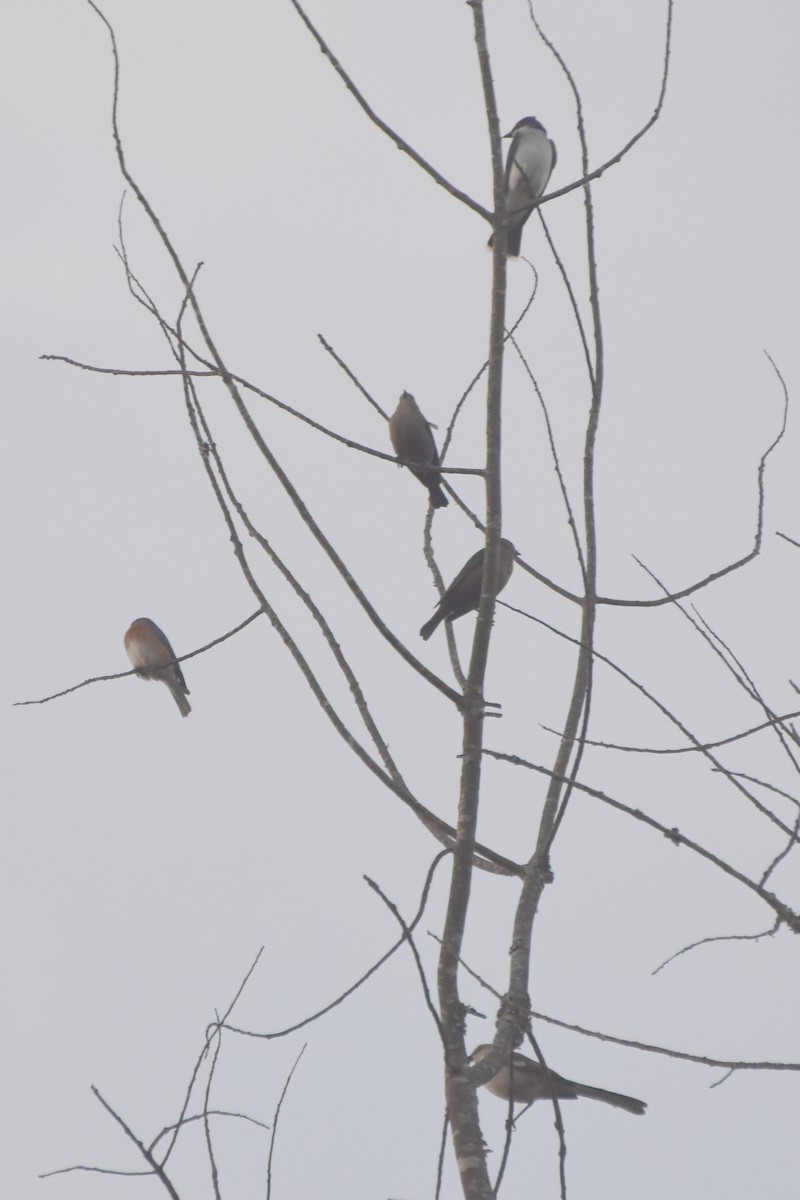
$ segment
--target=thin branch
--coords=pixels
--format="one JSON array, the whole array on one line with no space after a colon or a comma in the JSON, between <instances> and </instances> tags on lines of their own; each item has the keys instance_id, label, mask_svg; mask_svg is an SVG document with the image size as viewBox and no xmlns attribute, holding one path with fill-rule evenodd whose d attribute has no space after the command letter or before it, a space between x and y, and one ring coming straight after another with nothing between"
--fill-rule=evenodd
<instances>
[{"instance_id":1,"label":"thin branch","mask_svg":"<svg viewBox=\"0 0 800 1200\"><path fill-rule=\"evenodd\" d=\"M595 648L593 652L595 658L608 666L651 703L695 746L702 747L702 743L675 714L642 684L615 662ZM763 815L785 834L791 833L791 828L782 821L764 805L746 788L738 781L736 772L729 771L708 749L703 751L713 769L724 775L733 786ZM579 640L533 614L498 599L498 604L513 611L554 634L558 637L575 645L580 645Z\"/></svg>"},{"instance_id":2,"label":"thin branch","mask_svg":"<svg viewBox=\"0 0 800 1200\"><path fill-rule=\"evenodd\" d=\"M103 367L77 360L65 355L49 354L40 354L39 361L45 361L58 362L94 373L107 374L115 376L136 377L177 377L183 374L178 368L156 369L128 369L112 367ZM196 378L219 378L219 372L213 369L206 370L193 370L185 372Z\"/></svg>"},{"instance_id":3,"label":"thin branch","mask_svg":"<svg viewBox=\"0 0 800 1200\"><path fill-rule=\"evenodd\" d=\"M318 340L326 351L333 359L347 377L375 410L388 422L389 416L373 397L355 374L322 334L317 334Z\"/></svg>"},{"instance_id":4,"label":"thin branch","mask_svg":"<svg viewBox=\"0 0 800 1200\"><path fill-rule=\"evenodd\" d=\"M433 1002L430 989L420 955L414 940L412 931L405 922L396 905L386 895L377 883L368 876L363 876L366 882L377 894L395 918L403 931L404 939L408 945L413 957L421 985L426 1005L437 1029L438 1034L444 1046L444 1038L441 1021L437 1010ZM417 920L422 916L420 911Z\"/></svg>"},{"instance_id":5,"label":"thin branch","mask_svg":"<svg viewBox=\"0 0 800 1200\"><path fill-rule=\"evenodd\" d=\"M558 252L546 221L541 211L536 210L547 241L568 296L577 327L587 369L590 386L594 388L594 367L584 325L575 293L563 260Z\"/></svg>"},{"instance_id":6,"label":"thin branch","mask_svg":"<svg viewBox=\"0 0 800 1200\"><path fill-rule=\"evenodd\" d=\"M203 1108L203 1126L207 1153L210 1166L212 1184L214 1192L215 1200L222 1200L219 1185L219 1173L213 1147L209 1117L209 1105L211 1088L222 1046L221 1028L217 1025L214 1036L215 1044L210 1067L206 1081Z\"/></svg>"},{"instance_id":7,"label":"thin branch","mask_svg":"<svg viewBox=\"0 0 800 1200\"><path fill-rule=\"evenodd\" d=\"M787 838L787 842L783 848L771 861L763 873L759 881L762 887L766 885L767 882L782 861L787 858L789 854L800 839L800 812L798 812L791 835Z\"/></svg>"},{"instance_id":8,"label":"thin branch","mask_svg":"<svg viewBox=\"0 0 800 1200\"><path fill-rule=\"evenodd\" d=\"M212 455L218 473L229 499L249 533L254 537L315 620L327 645L346 681L361 719L386 769L396 784L409 791L394 761L373 717L362 688L352 668L322 611L274 549L269 541L256 529L235 493L222 460L218 452L203 409L191 379L184 380L190 400L189 416L201 454L206 451ZM192 413L197 414L206 442L202 441ZM181 349L181 362L183 363L183 353Z\"/></svg>"},{"instance_id":9,"label":"thin branch","mask_svg":"<svg viewBox=\"0 0 800 1200\"><path fill-rule=\"evenodd\" d=\"M539 1012L531 1012L533 1018L572 1032L598 1040L636 1050L711 1067L736 1070L773 1071L800 1071L800 1063L780 1062L765 1060L756 1061L726 1060L704 1055L700 1055L634 1040L621 1038L563 1021Z\"/></svg>"},{"instance_id":10,"label":"thin branch","mask_svg":"<svg viewBox=\"0 0 800 1200\"><path fill-rule=\"evenodd\" d=\"M790 801L795 808L800 808L800 800L790 793L767 781L743 772L735 771L730 771L729 774L734 777L745 779L765 789Z\"/></svg>"},{"instance_id":11,"label":"thin branch","mask_svg":"<svg viewBox=\"0 0 800 1200\"><path fill-rule=\"evenodd\" d=\"M700 614L696 607L692 605L695 616L710 640L710 644L747 695L759 705L767 718L771 721L772 726L796 773L800 773L800 766L793 750L787 743L787 737L797 744L798 739L791 727L784 727L762 695L754 680L733 650Z\"/></svg>"},{"instance_id":12,"label":"thin branch","mask_svg":"<svg viewBox=\"0 0 800 1200\"><path fill-rule=\"evenodd\" d=\"M445 1111L437 1165L436 1184L434 1200L441 1200L444 1169L444 1161L447 1144L447 1135L449 1127L449 1117Z\"/></svg>"},{"instance_id":13,"label":"thin branch","mask_svg":"<svg viewBox=\"0 0 800 1200\"><path fill-rule=\"evenodd\" d=\"M244 1113L218 1109L210 1109L182 1118L179 1122L164 1127L150 1145L151 1152L154 1150L160 1140L167 1135L196 1122L205 1121L207 1117L227 1117L251 1124L267 1132L271 1127L266 1123Z\"/></svg>"},{"instance_id":14,"label":"thin branch","mask_svg":"<svg viewBox=\"0 0 800 1200\"><path fill-rule=\"evenodd\" d=\"M568 520L585 589L587 584L585 560L573 508L568 493L548 409L537 380L527 360L516 339L511 335L511 342L535 391L544 420L552 459Z\"/></svg>"},{"instance_id":15,"label":"thin branch","mask_svg":"<svg viewBox=\"0 0 800 1200\"><path fill-rule=\"evenodd\" d=\"M452 196L466 205L488 221L492 220L491 214L467 194L454 186L443 176L387 124L377 114L367 101L331 50L298 2L294 0L289 0L292 5L326 57L366 115L387 137L394 142L397 148L407 155L440 186Z\"/></svg>"},{"instance_id":16,"label":"thin branch","mask_svg":"<svg viewBox=\"0 0 800 1200\"><path fill-rule=\"evenodd\" d=\"M363 454L396 464L400 461L394 454L371 447L347 437L315 420L239 375L231 372L231 378L247 390L270 402L275 407L342 445ZM178 368L158 370L127 370L116 368L106 368L82 362L63 355L43 354L40 359L63 363L89 372L124 376L147 377L151 376L166 377L180 377L184 375L192 378L221 379L220 372L216 369L182 371ZM449 475L483 475L483 468L457 467L441 465L440 470ZM189 344L184 340L183 345L189 350ZM418 465L408 463L404 460L403 465ZM383 410L378 409L384 417Z\"/></svg>"},{"instance_id":17,"label":"thin branch","mask_svg":"<svg viewBox=\"0 0 800 1200\"><path fill-rule=\"evenodd\" d=\"M539 1063L545 1072L554 1113L554 1119L559 1141L559 1171L561 1195L561 1200L567 1200L566 1167L566 1159L567 1153L566 1136L558 1097L556 1094L555 1085L539 1044L533 1033L532 1024L528 1022L527 1034Z\"/></svg>"},{"instance_id":18,"label":"thin branch","mask_svg":"<svg viewBox=\"0 0 800 1200\"><path fill-rule=\"evenodd\" d=\"M177 1122L164 1128L152 1142L149 1149L151 1154L162 1138L172 1131L174 1133L161 1160L162 1166L167 1162L176 1144L179 1133L187 1120L186 1116L195 1084L198 1078L202 1064L207 1056L214 1034L209 1035L207 1030L204 1045L196 1061L189 1080L180 1114ZM263 952L263 946L258 952L243 978L232 1000L225 1011L223 1021L229 1017L256 968Z\"/></svg>"},{"instance_id":19,"label":"thin branch","mask_svg":"<svg viewBox=\"0 0 800 1200\"><path fill-rule=\"evenodd\" d=\"M634 754L644 754L656 756L702 753L728 745L747 738L757 733L782 723L789 719L800 717L800 709L762 722L745 730L714 741L673 748L636 746L586 738L586 744L593 747ZM559 731L542 723L540 727L547 732L560 736ZM734 772L732 773L744 777L743 773ZM784 791L783 795L788 796Z\"/></svg>"},{"instance_id":20,"label":"thin branch","mask_svg":"<svg viewBox=\"0 0 800 1200\"><path fill-rule=\"evenodd\" d=\"M768 719L769 726L773 728L796 771L800 770L800 765L785 740L786 733L797 741L796 735L782 728L780 721L768 705L741 661L722 638L700 614L696 607L692 606L694 616L683 606L675 601L675 606L716 655L748 697L759 705ZM638 563L653 581L667 594L668 590L654 572L637 559Z\"/></svg>"},{"instance_id":21,"label":"thin branch","mask_svg":"<svg viewBox=\"0 0 800 1200\"><path fill-rule=\"evenodd\" d=\"M264 1033L248 1030L225 1024L226 1029L242 1036L265 1040L272 1040L284 1037L318 1020L340 1005L382 967L384 963L406 943L407 938L405 934L361 976L337 998L306 1018L287 1028L273 1032ZM422 890L417 913L407 928L410 935L422 919L429 896L431 886L436 870L441 862L451 852L443 851L436 856L428 870Z\"/></svg>"},{"instance_id":22,"label":"thin branch","mask_svg":"<svg viewBox=\"0 0 800 1200\"><path fill-rule=\"evenodd\" d=\"M653 126L660 117L665 101L670 62L673 9L673 0L668 0L664 54L662 76L659 94L653 113L648 120L619 151L598 168L589 171L587 157L584 153L583 174L581 179L549 193L536 202L537 207L569 193L579 188L585 189L593 180L600 178L610 167L619 163ZM577 88L564 60L559 51L547 36L535 15L532 2L528 0L529 15L540 37L556 59L567 77L574 94L577 99Z\"/></svg>"},{"instance_id":23,"label":"thin branch","mask_svg":"<svg viewBox=\"0 0 800 1200\"><path fill-rule=\"evenodd\" d=\"M70 1166L56 1169L38 1174L37 1178L44 1179L75 1172L92 1173L120 1177L130 1177L135 1178L152 1177L153 1171L139 1171L115 1169L83 1164L75 1164Z\"/></svg>"},{"instance_id":24,"label":"thin branch","mask_svg":"<svg viewBox=\"0 0 800 1200\"><path fill-rule=\"evenodd\" d=\"M275 1109L270 1140L267 1167L267 1200L271 1198L272 1174L272 1168L277 1132L277 1128L281 1110L293 1076L302 1056L307 1048L303 1045L292 1066L286 1079Z\"/></svg>"},{"instance_id":25,"label":"thin branch","mask_svg":"<svg viewBox=\"0 0 800 1200\"><path fill-rule=\"evenodd\" d=\"M709 936L698 940L682 948L671 955L650 973L654 976L675 960L685 954L702 946L715 943L737 941L741 942L750 941L758 941L765 937L772 936L778 931L782 924L781 918L777 917L770 929L754 934L736 934Z\"/></svg>"},{"instance_id":26,"label":"thin branch","mask_svg":"<svg viewBox=\"0 0 800 1200\"><path fill-rule=\"evenodd\" d=\"M781 373L771 356L765 352L780 385L783 395L783 414L780 428L776 436L760 457L756 476L757 498L756 530L752 549L738 559L675 592L652 599L627 599L597 595L596 604L628 608L657 608L684 598L735 572L755 559L761 551L763 536L763 522L765 498L764 479L768 458L777 447L785 434L788 411L788 389ZM555 593L577 604L583 603L581 598L530 567L523 563L522 568Z\"/></svg>"},{"instance_id":27,"label":"thin branch","mask_svg":"<svg viewBox=\"0 0 800 1200\"><path fill-rule=\"evenodd\" d=\"M776 896L698 843L686 837L676 828L668 828L647 814L611 797L607 793L573 780L572 784L574 788L600 801L657 831L677 846L684 846L751 891L770 907L793 932L800 934L800 914L796 913ZM498 760L521 766L548 777L556 775L550 769L517 756L486 749L484 753ZM566 775L556 781L568 782Z\"/></svg>"},{"instance_id":28,"label":"thin branch","mask_svg":"<svg viewBox=\"0 0 800 1200\"><path fill-rule=\"evenodd\" d=\"M733 1070L751 1070L800 1071L800 1063L782 1063L771 1061L735 1061L718 1059L619 1037L562 1020L538 1011L530 1010L529 1017L577 1034L614 1045L717 1068L725 1068ZM502 1002L503 995L464 961L460 964L468 974L485 990ZM435 941L440 940L436 934L428 933Z\"/></svg>"},{"instance_id":29,"label":"thin branch","mask_svg":"<svg viewBox=\"0 0 800 1200\"><path fill-rule=\"evenodd\" d=\"M91 1090L102 1106L120 1126L139 1151L142 1156L151 1168L151 1173L157 1177L172 1200L180 1200L179 1196L162 1166L158 1163L144 1144L140 1141L122 1118L103 1097L96 1087L92 1085Z\"/></svg>"}]
</instances>

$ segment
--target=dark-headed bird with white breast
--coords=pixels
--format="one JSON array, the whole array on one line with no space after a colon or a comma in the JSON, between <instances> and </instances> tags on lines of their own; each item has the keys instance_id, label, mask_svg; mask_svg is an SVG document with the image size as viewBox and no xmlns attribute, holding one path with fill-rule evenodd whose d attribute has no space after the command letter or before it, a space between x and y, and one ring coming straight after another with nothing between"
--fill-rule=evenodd
<instances>
[{"instance_id":1,"label":"dark-headed bird with white breast","mask_svg":"<svg viewBox=\"0 0 800 1200\"><path fill-rule=\"evenodd\" d=\"M124 645L129 658L138 676L143 679L161 681L168 687L184 718L191 712L191 707L186 697L189 691L186 685L180 665L174 661L176 656L166 636L150 618L139 618L134 621L124 635Z\"/></svg>"},{"instance_id":2,"label":"dark-headed bird with white breast","mask_svg":"<svg viewBox=\"0 0 800 1200\"><path fill-rule=\"evenodd\" d=\"M506 162L505 176L506 228L506 254L510 257L520 256L522 229L544 192L557 160L556 147L537 118L529 116L521 119L505 137L512 139ZM493 245L493 235L488 244Z\"/></svg>"},{"instance_id":3,"label":"dark-headed bird with white breast","mask_svg":"<svg viewBox=\"0 0 800 1200\"><path fill-rule=\"evenodd\" d=\"M484 564L485 546L475 553L465 564L439 600L435 613L420 631L421 637L426 641L442 621L452 621L465 614L478 609L480 603ZM503 589L512 574L516 549L509 539L501 538L499 546L497 578L495 596Z\"/></svg>"},{"instance_id":4,"label":"dark-headed bird with white breast","mask_svg":"<svg viewBox=\"0 0 800 1200\"><path fill-rule=\"evenodd\" d=\"M499 1071L483 1085L493 1094L508 1102L512 1094L514 1103L521 1103L528 1107L537 1100L555 1098L559 1101L583 1097L597 1100L637 1115L644 1115L646 1108L646 1103L631 1097L602 1089L569 1081L552 1071L546 1070L537 1062L518 1052L513 1052L510 1066L507 1060ZM480 1062L493 1048L490 1044L481 1044L475 1048L470 1058L472 1062Z\"/></svg>"},{"instance_id":5,"label":"dark-headed bird with white breast","mask_svg":"<svg viewBox=\"0 0 800 1200\"><path fill-rule=\"evenodd\" d=\"M389 420L389 432L392 445L401 464L407 466L413 475L428 489L431 503L434 508L446 507L449 502L441 487L440 461L430 426L411 394L405 391L401 395L396 409Z\"/></svg>"}]
</instances>

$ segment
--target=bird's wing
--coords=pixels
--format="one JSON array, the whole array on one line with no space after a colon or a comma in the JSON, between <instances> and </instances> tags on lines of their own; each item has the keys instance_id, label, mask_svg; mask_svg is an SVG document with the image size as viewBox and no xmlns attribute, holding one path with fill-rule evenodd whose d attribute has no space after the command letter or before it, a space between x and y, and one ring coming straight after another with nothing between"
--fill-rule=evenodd
<instances>
[{"instance_id":1,"label":"bird's wing","mask_svg":"<svg viewBox=\"0 0 800 1200\"><path fill-rule=\"evenodd\" d=\"M481 561L484 551L480 549L467 561L447 588L444 594L443 599L448 596L460 586L468 576L472 574Z\"/></svg>"}]
</instances>

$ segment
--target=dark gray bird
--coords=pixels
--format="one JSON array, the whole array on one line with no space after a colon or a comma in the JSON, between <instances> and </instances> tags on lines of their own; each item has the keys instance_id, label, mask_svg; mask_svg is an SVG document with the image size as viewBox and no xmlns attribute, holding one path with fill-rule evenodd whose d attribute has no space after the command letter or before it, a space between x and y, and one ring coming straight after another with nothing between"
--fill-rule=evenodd
<instances>
[{"instance_id":1,"label":"dark gray bird","mask_svg":"<svg viewBox=\"0 0 800 1200\"><path fill-rule=\"evenodd\" d=\"M139 618L133 622L124 635L125 649L132 664L140 678L164 682L169 689L184 718L191 712L191 707L186 697L189 693L179 664L173 661L176 656L166 636L153 621L147 618Z\"/></svg>"},{"instance_id":2,"label":"dark gray bird","mask_svg":"<svg viewBox=\"0 0 800 1200\"><path fill-rule=\"evenodd\" d=\"M399 400L398 406L389 420L389 432L392 445L398 458L429 491L430 501L434 508L446 507L449 502L440 485L439 458L430 426L411 394L404 390Z\"/></svg>"},{"instance_id":3,"label":"dark gray bird","mask_svg":"<svg viewBox=\"0 0 800 1200\"><path fill-rule=\"evenodd\" d=\"M548 137L544 127L535 117L529 116L521 119L505 137L512 139L507 158L505 172L505 194L507 218L506 252L509 257L516 257L520 254L522 229L533 210L535 203L543 194L557 160L556 146ZM489 246L493 245L493 236L489 241Z\"/></svg>"},{"instance_id":4,"label":"dark gray bird","mask_svg":"<svg viewBox=\"0 0 800 1200\"><path fill-rule=\"evenodd\" d=\"M583 1097L595 1099L637 1115L644 1115L646 1108L646 1103L631 1097L590 1086L572 1082L551 1071L547 1071L537 1062L518 1052L513 1052L513 1071L506 1062L497 1073L483 1085L493 1094L508 1102L513 1088L514 1103L521 1103L527 1106L540 1099L551 1099L554 1094L558 1101ZM482 1044L477 1046L470 1057L471 1061L479 1062L493 1049L490 1045Z\"/></svg>"},{"instance_id":5,"label":"dark gray bird","mask_svg":"<svg viewBox=\"0 0 800 1200\"><path fill-rule=\"evenodd\" d=\"M465 564L439 600L436 611L429 621L421 628L420 635L426 641L443 620L451 621L471 611L478 609L481 595L485 548L481 548ZM499 547L498 570L496 596L505 587L512 573L516 549L508 539L502 538Z\"/></svg>"}]
</instances>

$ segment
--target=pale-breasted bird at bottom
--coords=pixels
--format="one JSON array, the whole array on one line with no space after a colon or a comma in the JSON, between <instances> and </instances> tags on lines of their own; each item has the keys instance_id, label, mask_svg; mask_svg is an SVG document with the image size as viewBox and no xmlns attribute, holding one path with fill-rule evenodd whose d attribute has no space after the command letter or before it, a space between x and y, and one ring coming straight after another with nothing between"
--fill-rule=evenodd
<instances>
[{"instance_id":1,"label":"pale-breasted bird at bottom","mask_svg":"<svg viewBox=\"0 0 800 1200\"><path fill-rule=\"evenodd\" d=\"M518 1052L511 1056L512 1066L506 1061L497 1073L483 1085L493 1094L508 1102L513 1092L514 1103L529 1105L540 1099L553 1099L563 1100L583 1097L597 1100L637 1115L644 1115L646 1108L646 1103L631 1097L602 1089L569 1081L552 1071L546 1070L537 1062ZM471 1061L479 1062L494 1048L490 1045L482 1044L477 1046L470 1056Z\"/></svg>"}]
</instances>

